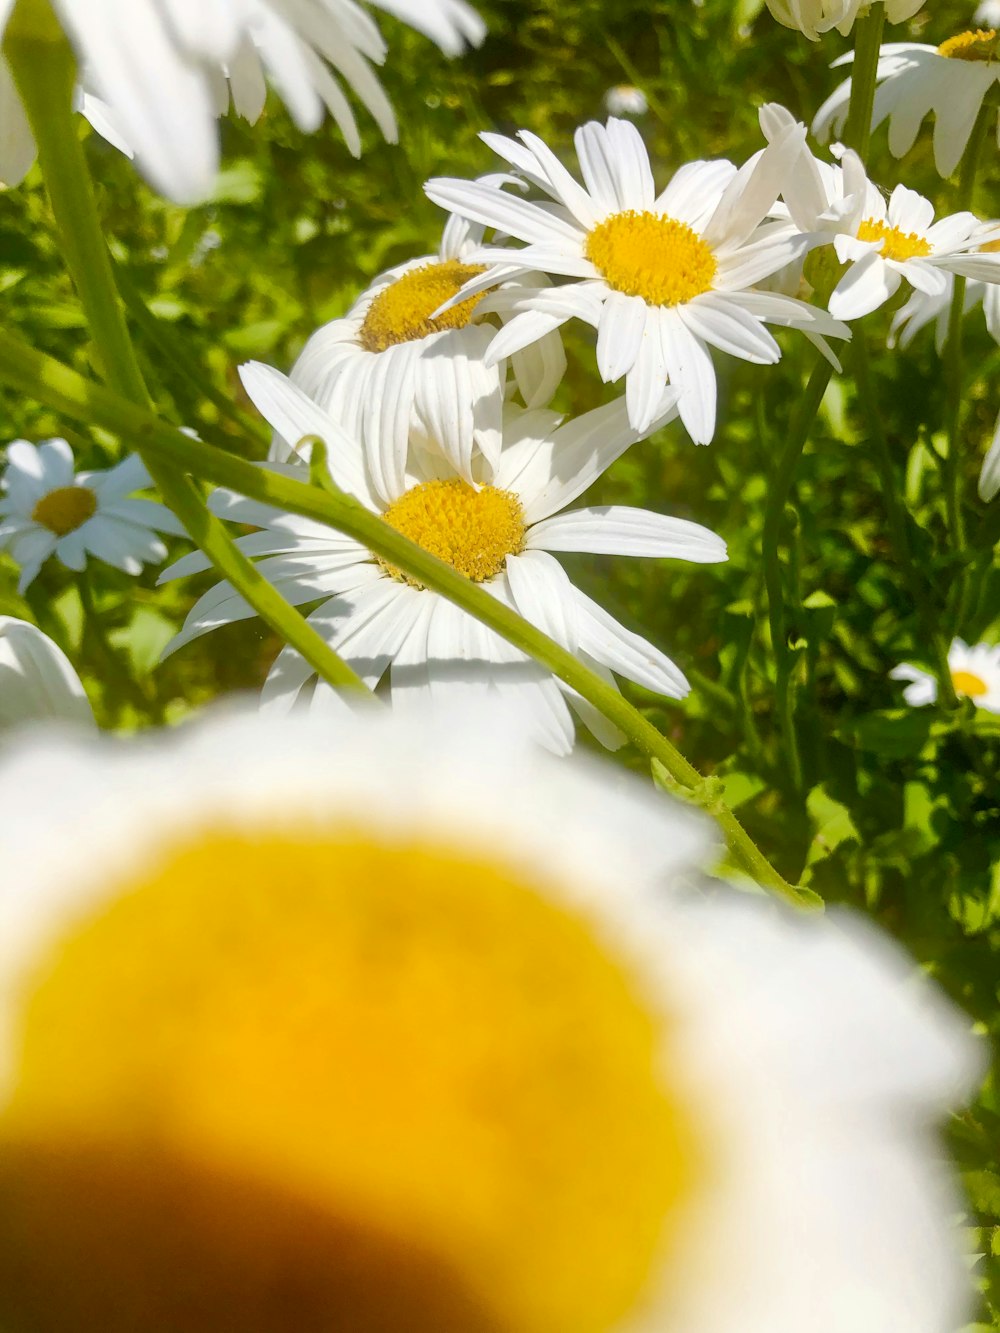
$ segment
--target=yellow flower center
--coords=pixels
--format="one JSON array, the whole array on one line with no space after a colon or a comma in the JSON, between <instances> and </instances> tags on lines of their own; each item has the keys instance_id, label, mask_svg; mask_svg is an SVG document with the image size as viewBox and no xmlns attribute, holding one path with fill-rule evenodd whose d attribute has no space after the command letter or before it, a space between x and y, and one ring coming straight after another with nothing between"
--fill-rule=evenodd
<instances>
[{"instance_id":1,"label":"yellow flower center","mask_svg":"<svg viewBox=\"0 0 1000 1333\"><path fill-rule=\"evenodd\" d=\"M461 479L432 480L412 488L388 507L383 517L390 526L476 582L483 582L500 572L508 556L519 552L524 544L525 528L522 506L516 494L490 486L477 490ZM405 575L393 565L380 559L381 566L395 578L406 579Z\"/></svg>"},{"instance_id":2,"label":"yellow flower center","mask_svg":"<svg viewBox=\"0 0 1000 1333\"><path fill-rule=\"evenodd\" d=\"M682 304L711 289L717 272L717 263L711 248L686 224L664 215L630 210L609 216L588 234L585 253L613 289L644 299L650 305L671 306Z\"/></svg>"},{"instance_id":3,"label":"yellow flower center","mask_svg":"<svg viewBox=\"0 0 1000 1333\"><path fill-rule=\"evenodd\" d=\"M917 233L906 233L873 218L861 222L857 235L859 240L867 242L882 241L881 253L884 258L902 262L915 257L923 257L932 254L932 248L929 242Z\"/></svg>"},{"instance_id":4,"label":"yellow flower center","mask_svg":"<svg viewBox=\"0 0 1000 1333\"><path fill-rule=\"evenodd\" d=\"M955 692L975 699L988 693L988 685L982 678L973 673L963 670L954 670L950 673Z\"/></svg>"},{"instance_id":5,"label":"yellow flower center","mask_svg":"<svg viewBox=\"0 0 1000 1333\"><path fill-rule=\"evenodd\" d=\"M85 486L81 485L54 489L39 499L33 508L31 516L33 521L47 528L60 538L76 530L92 517L97 507L97 498L93 491Z\"/></svg>"},{"instance_id":6,"label":"yellow flower center","mask_svg":"<svg viewBox=\"0 0 1000 1333\"><path fill-rule=\"evenodd\" d=\"M454 259L430 264L407 272L383 289L374 299L368 309L360 334L360 342L367 351L377 353L399 343L421 339L442 330L466 328L485 292L469 297L432 320L431 315L444 302L454 296L467 281L486 271L485 266L464 264Z\"/></svg>"},{"instance_id":7,"label":"yellow flower center","mask_svg":"<svg viewBox=\"0 0 1000 1333\"><path fill-rule=\"evenodd\" d=\"M696 1111L681 1088L672 1024L649 1000L608 941L531 871L424 842L382 842L355 828L286 826L279 832L211 829L160 851L88 919L71 927L22 987L13 1088L0 1118L0 1327L42 1333L138 1330L397 1333L598 1333L618 1328L658 1282L675 1280L669 1264L708 1163Z\"/></svg>"},{"instance_id":8,"label":"yellow flower center","mask_svg":"<svg viewBox=\"0 0 1000 1333\"><path fill-rule=\"evenodd\" d=\"M949 38L938 47L938 54L947 58L970 61L989 62L997 58L998 32L994 29L967 31Z\"/></svg>"},{"instance_id":9,"label":"yellow flower center","mask_svg":"<svg viewBox=\"0 0 1000 1333\"><path fill-rule=\"evenodd\" d=\"M979 247L979 251L987 253L995 253L1000 252L1000 238L992 241L985 243Z\"/></svg>"}]
</instances>

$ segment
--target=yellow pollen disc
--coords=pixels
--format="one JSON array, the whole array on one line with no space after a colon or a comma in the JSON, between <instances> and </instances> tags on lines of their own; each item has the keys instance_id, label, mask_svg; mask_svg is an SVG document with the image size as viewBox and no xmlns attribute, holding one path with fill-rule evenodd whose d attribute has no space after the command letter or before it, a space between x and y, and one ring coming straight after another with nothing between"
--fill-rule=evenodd
<instances>
[{"instance_id":1,"label":"yellow pollen disc","mask_svg":"<svg viewBox=\"0 0 1000 1333\"><path fill-rule=\"evenodd\" d=\"M686 224L664 215L629 210L608 217L590 232L586 245L586 255L612 288L630 295L642 297L649 305L676 306L712 289L718 265L711 248Z\"/></svg>"},{"instance_id":2,"label":"yellow pollen disc","mask_svg":"<svg viewBox=\"0 0 1000 1333\"><path fill-rule=\"evenodd\" d=\"M494 576L503 568L507 557L521 550L525 534L523 511L518 497L510 492L490 486L477 490L461 479L433 480L412 488L390 506L382 517L390 526L431 553L446 561L473 581L481 582ZM388 562L379 560L383 568L395 578L406 579L402 572Z\"/></svg>"},{"instance_id":3,"label":"yellow pollen disc","mask_svg":"<svg viewBox=\"0 0 1000 1333\"><path fill-rule=\"evenodd\" d=\"M1000 238L992 241L985 243L979 247L980 251L986 253L995 253L1000 252Z\"/></svg>"},{"instance_id":4,"label":"yellow pollen disc","mask_svg":"<svg viewBox=\"0 0 1000 1333\"><path fill-rule=\"evenodd\" d=\"M97 498L93 491L82 485L54 489L39 499L33 508L31 516L33 521L47 528L59 537L69 534L84 524L97 510Z\"/></svg>"},{"instance_id":5,"label":"yellow pollen disc","mask_svg":"<svg viewBox=\"0 0 1000 1333\"><path fill-rule=\"evenodd\" d=\"M880 221L873 219L867 219L860 224L857 235L858 239L865 242L882 241L881 257L901 262L916 257L923 257L932 254L932 248L929 242L917 233L905 233Z\"/></svg>"},{"instance_id":6,"label":"yellow pollen disc","mask_svg":"<svg viewBox=\"0 0 1000 1333\"><path fill-rule=\"evenodd\" d=\"M464 264L454 260L447 260L408 271L381 291L370 304L359 336L363 348L374 353L385 351L388 347L408 341L418 340L444 330L465 328L486 292L471 297L431 320L431 315L442 303L454 296L467 281L486 271L485 266Z\"/></svg>"},{"instance_id":7,"label":"yellow pollen disc","mask_svg":"<svg viewBox=\"0 0 1000 1333\"><path fill-rule=\"evenodd\" d=\"M91 919L72 927L33 975L20 1013L14 1089L0 1117L0 1327L34 1333L167 1331L196 1333L606 1333L619 1327L665 1273L706 1168L697 1117L678 1081L672 1022L645 995L602 936L532 874L427 843L380 843L354 828L300 830L286 825L279 833L210 830L162 853Z\"/></svg>"},{"instance_id":8,"label":"yellow pollen disc","mask_svg":"<svg viewBox=\"0 0 1000 1333\"><path fill-rule=\"evenodd\" d=\"M980 697L988 693L988 685L978 676L973 673L963 670L955 670L950 673L955 692L973 698Z\"/></svg>"},{"instance_id":9,"label":"yellow pollen disc","mask_svg":"<svg viewBox=\"0 0 1000 1333\"><path fill-rule=\"evenodd\" d=\"M938 47L938 54L944 57L969 61L990 62L996 58L998 45L998 31L993 29L981 29L974 31L967 31L949 38Z\"/></svg>"}]
</instances>

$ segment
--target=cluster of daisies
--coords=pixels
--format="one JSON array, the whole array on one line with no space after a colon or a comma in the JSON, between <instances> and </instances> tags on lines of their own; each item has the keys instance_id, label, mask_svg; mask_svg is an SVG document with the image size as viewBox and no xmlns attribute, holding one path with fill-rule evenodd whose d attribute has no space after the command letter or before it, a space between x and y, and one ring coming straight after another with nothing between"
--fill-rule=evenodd
<instances>
[{"instance_id":1,"label":"cluster of daisies","mask_svg":"<svg viewBox=\"0 0 1000 1333\"><path fill-rule=\"evenodd\" d=\"M849 322L875 312L906 283L913 295L895 318L905 340L943 308L955 277L973 280L994 307L1000 276L1000 225L963 212L936 219L931 202L901 184L886 199L851 150L820 159L807 147L806 127L773 103L761 109L764 147L741 166L724 160L688 162L658 191L640 132L623 119L587 123L575 135L581 182L535 134L483 135L504 169L476 180L431 179L427 194L450 212L439 250L382 273L347 313L314 333L288 377L260 363L242 367L243 386L274 432L268 466L308 479L309 436L324 439L333 481L384 521L479 584L610 681L617 675L674 700L688 692L684 675L662 650L621 624L571 583L556 556L572 551L713 563L727 558L723 539L696 523L637 508L575 504L621 454L678 416L694 443L709 443L716 431L716 354L768 365L782 355L771 328L798 330L836 364L830 341L850 338ZM292 605L318 603L308 620L373 689L381 684L400 710L484 695L502 698L532 735L559 754L573 747L575 713L610 747L621 736L576 693L491 630L355 541L322 525L225 491L210 501L222 518L255 529L237 542ZM8 449L0 537L22 568L22 588L52 552L76 570L89 552L130 572L166 553L156 532L177 531L166 510L127 494L148 481L134 459L105 475L74 474L69 447L61 440L35 447L21 440ZM602 406L566 419L550 406L566 366L560 327L575 317L596 329L596 364L603 382L625 389ZM343 700L288 646L276 656L263 689L264 708L343 709ZM253 612L232 586L220 582L199 598L169 650ZM807 256L830 246L844 269L824 307L801 297ZM990 710L996 706L995 665L976 676L955 665L956 689ZM209 569L208 559L196 552L178 561L163 577L176 579Z\"/></svg>"}]
</instances>

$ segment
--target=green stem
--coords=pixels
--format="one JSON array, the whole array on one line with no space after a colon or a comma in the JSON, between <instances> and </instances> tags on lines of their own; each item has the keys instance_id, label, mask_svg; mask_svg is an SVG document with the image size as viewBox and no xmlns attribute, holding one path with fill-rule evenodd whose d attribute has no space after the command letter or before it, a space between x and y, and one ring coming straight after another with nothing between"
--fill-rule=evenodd
<instances>
[{"instance_id":1,"label":"green stem","mask_svg":"<svg viewBox=\"0 0 1000 1333\"><path fill-rule=\"evenodd\" d=\"M795 904L814 906L820 901L813 894L788 884L762 854L734 816L697 771L657 729L613 687L583 665L575 656L449 565L408 540L350 496L276 474L186 435L0 329L0 381L71 417L97 424L118 436L139 443L149 457L168 461L214 484L324 524L353 537L367 549L457 605L548 668L616 724L644 754L661 762L681 794L702 803L720 824L735 862L758 883Z\"/></svg>"},{"instance_id":2,"label":"green stem","mask_svg":"<svg viewBox=\"0 0 1000 1333\"><path fill-rule=\"evenodd\" d=\"M855 55L848 114L843 137L844 143L855 151L863 162L867 161L870 142L872 113L874 102L880 46L885 23L885 5L880 1L871 5L867 13L857 21L855 29Z\"/></svg>"},{"instance_id":3,"label":"green stem","mask_svg":"<svg viewBox=\"0 0 1000 1333\"><path fill-rule=\"evenodd\" d=\"M772 649L775 658L777 702L794 789L798 793L802 787L802 769L796 732L791 684L793 661L788 651L780 548L785 507L792 489L799 461L832 374L832 367L823 358L815 364L804 393L797 406L787 439L769 483L763 533L763 561Z\"/></svg>"},{"instance_id":4,"label":"green stem","mask_svg":"<svg viewBox=\"0 0 1000 1333\"><path fill-rule=\"evenodd\" d=\"M946 393L945 424L947 451L944 469L947 519L953 552L961 560L965 558L966 538L962 501L962 474L959 437L963 387L963 322L967 279L956 274L949 314L947 340L944 358ZM997 113L991 99L985 99L980 109L962 160L955 211L969 210L972 203L979 163L989 126ZM967 593L967 572L963 565L958 576L955 621L957 629L961 629Z\"/></svg>"},{"instance_id":5,"label":"green stem","mask_svg":"<svg viewBox=\"0 0 1000 1333\"><path fill-rule=\"evenodd\" d=\"M20 4L11 21L4 48L36 140L41 168L61 241L62 253L84 307L103 377L121 394L140 407L151 403L125 321L72 108L77 65L66 39L50 40L35 25L48 7ZM208 511L199 488L178 469L175 457L146 456L140 441L136 444L163 499L218 570L250 603L268 626L294 646L329 684L369 694L363 681L261 575L235 545L223 523Z\"/></svg>"},{"instance_id":6,"label":"green stem","mask_svg":"<svg viewBox=\"0 0 1000 1333\"><path fill-rule=\"evenodd\" d=\"M921 633L931 651L938 683L939 698L947 708L957 704L947 657L948 646L938 627L939 617L931 604L925 582L913 559L901 487L897 480L888 440L884 430L871 376L866 337L860 325L854 330L853 359L856 385L869 436L875 447L875 455L895 559L901 570L921 625Z\"/></svg>"}]
</instances>

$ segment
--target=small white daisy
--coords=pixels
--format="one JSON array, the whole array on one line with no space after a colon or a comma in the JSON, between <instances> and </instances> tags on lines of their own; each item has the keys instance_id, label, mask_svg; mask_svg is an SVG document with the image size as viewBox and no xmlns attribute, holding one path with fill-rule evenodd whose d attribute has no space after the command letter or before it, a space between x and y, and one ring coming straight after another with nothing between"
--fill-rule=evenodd
<instances>
[{"instance_id":1,"label":"small white daisy","mask_svg":"<svg viewBox=\"0 0 1000 1333\"><path fill-rule=\"evenodd\" d=\"M810 242L779 223L761 225L771 210L804 136L804 127L792 126L740 169L725 161L690 162L656 195L646 147L634 125L611 117L605 126L592 121L576 131L575 142L586 189L579 184L538 137L521 130L520 143L491 133L481 137L551 200L531 203L473 181L433 179L425 187L430 198L445 208L525 242L524 249L483 247L474 257L491 268L464 288L465 296L505 277L539 271L571 281L511 298L510 309L517 313L491 343L490 358L509 355L570 318L579 317L597 329L597 364L605 383L625 376L629 419L637 430L647 433L667 379L679 393L679 416L697 443L709 443L715 431L717 385L710 347L755 363L773 364L781 352L765 323L802 328L815 335L848 336L847 330L820 311L785 295L757 290L758 284L803 253Z\"/></svg>"},{"instance_id":2,"label":"small white daisy","mask_svg":"<svg viewBox=\"0 0 1000 1333\"><path fill-rule=\"evenodd\" d=\"M477 481L471 485L444 459L434 441L412 437L405 476L398 492L386 499L378 496L366 475L364 449L278 371L252 363L240 371L246 390L270 425L288 442L313 434L327 441L333 480L394 528L457 568L608 678L611 670L667 697L682 698L689 689L683 674L659 649L625 628L573 585L551 552L575 551L718 562L726 559L725 542L700 525L628 506L582 508L563 513L639 435L630 425L621 399L562 424L553 411L505 408L503 447L495 470L479 460ZM262 529L236 541L248 555L265 556L258 568L294 604L325 598L308 620L373 688L388 669L394 708L419 709L458 697L499 697L515 706L533 735L560 754L572 748L573 726L566 696L601 741L618 744L622 737L598 713L541 667L439 594L416 585L355 541L320 524L219 491L213 505L226 518ZM227 583L215 585L196 603L170 650L221 624L254 614ZM293 649L281 650L263 687L264 704L287 711L313 678L313 669ZM165 577L179 577L208 567L197 552L173 565ZM332 691L319 683L312 697L316 707L330 707ZM673 415L671 395L664 397L663 422Z\"/></svg>"},{"instance_id":3,"label":"small white daisy","mask_svg":"<svg viewBox=\"0 0 1000 1333\"><path fill-rule=\"evenodd\" d=\"M150 486L150 478L141 460L134 454L109 470L75 473L73 453L67 441L57 438L36 445L19 439L6 447L6 465L0 477L0 550L6 550L21 569L19 591L23 592L36 577L43 563L53 554L67 567L78 572L86 567L88 553L134 576L148 563L159 563L168 552L156 532L186 536L176 517L161 504L132 496L132 492Z\"/></svg>"},{"instance_id":4,"label":"small white daisy","mask_svg":"<svg viewBox=\"0 0 1000 1333\"><path fill-rule=\"evenodd\" d=\"M291 372L291 380L336 419L352 437L361 439L367 450L374 488L383 498L398 492L403 477L409 434L414 429L434 437L449 460L467 481L473 478L473 456L476 448L495 466L500 451L502 410L507 384L507 361L485 364L484 355L498 327L489 294L476 295L433 318L435 312L484 268L468 259L482 238L482 229L453 216L446 227L438 255L424 256L393 268L375 280L344 317L329 322L312 335ZM510 359L514 380L527 408L547 407L566 370L560 334L556 329ZM508 176L488 178L490 183L510 183Z\"/></svg>"},{"instance_id":5,"label":"small white daisy","mask_svg":"<svg viewBox=\"0 0 1000 1333\"><path fill-rule=\"evenodd\" d=\"M905 304L894 314L890 328L888 346L906 349L921 330L929 324L934 323L935 344L939 354L943 352L947 337L952 299L954 291L954 276L947 272L945 290L937 295L914 291ZM1000 284L968 280L966 284L963 311L965 316L981 304L987 330L994 341L1000 343Z\"/></svg>"},{"instance_id":6,"label":"small white daisy","mask_svg":"<svg viewBox=\"0 0 1000 1333\"><path fill-rule=\"evenodd\" d=\"M993 713L1000 713L1000 645L989 645L982 643L970 647L961 639L955 637L949 649L948 664L953 687L957 695L970 698L976 706ZM910 682L902 692L906 703L912 706L920 706L936 702L939 683L932 674L909 664L901 664L890 672L890 678Z\"/></svg>"},{"instance_id":7,"label":"small white daisy","mask_svg":"<svg viewBox=\"0 0 1000 1333\"><path fill-rule=\"evenodd\" d=\"M839 260L850 265L832 293L829 305L831 313L840 320L855 320L877 309L894 296L903 281L925 295L939 298L948 290L948 274L959 275L992 284L1000 282L1000 253L981 247L1000 238L1000 225L983 222L970 212L957 213L934 221L934 206L929 200L903 185L896 186L888 200L869 180L850 182L849 168L845 161L845 188L851 192L829 211L835 232L831 238Z\"/></svg>"},{"instance_id":8,"label":"small white daisy","mask_svg":"<svg viewBox=\"0 0 1000 1333\"><path fill-rule=\"evenodd\" d=\"M740 897L698 892L714 854L707 821L627 774L534 753L471 714L431 729L387 717L323 720L215 716L173 735L128 744L25 743L0 769L0 1181L0 1321L5 1327L133 1333L137 1326L209 1333L226 1328L495 1333L760 1333L949 1333L970 1317L971 1295L954 1183L935 1138L936 1121L971 1089L984 1064L967 1022L890 942L847 914L794 918Z\"/></svg>"},{"instance_id":9,"label":"small white daisy","mask_svg":"<svg viewBox=\"0 0 1000 1333\"><path fill-rule=\"evenodd\" d=\"M632 85L623 84L614 86L608 89L604 97L604 108L609 115L619 117L624 115L639 116L646 114L648 107L648 99L641 89Z\"/></svg>"},{"instance_id":10,"label":"small white daisy","mask_svg":"<svg viewBox=\"0 0 1000 1333\"><path fill-rule=\"evenodd\" d=\"M98 0L53 0L53 9L77 51L87 88L101 96L144 173L160 191L181 203L199 202L209 194L218 168L219 148L215 119L231 104L237 113L254 122L263 110L269 76L300 130L315 131L328 110L355 156L362 146L355 118L338 78L342 79L370 112L388 141L396 141L396 122L388 99L372 68L385 60L386 46L368 10L353 0ZM486 27L465 0L371 0L374 4L425 33L450 55L482 40ZM23 115L15 138L0 132L0 176L14 173L31 149L24 139ZM11 85L0 76L0 109L10 114ZM0 0L0 39L12 9L12 0Z\"/></svg>"},{"instance_id":11,"label":"small white daisy","mask_svg":"<svg viewBox=\"0 0 1000 1333\"><path fill-rule=\"evenodd\" d=\"M58 645L34 625L14 617L0 616L0 731L37 721L65 721L78 725L93 726L94 718L85 690L75 669Z\"/></svg>"},{"instance_id":12,"label":"small white daisy","mask_svg":"<svg viewBox=\"0 0 1000 1333\"><path fill-rule=\"evenodd\" d=\"M766 0L767 6L774 17L785 26L800 31L811 40L817 40L825 33L835 28L844 36L849 34L859 13L868 8L869 0ZM886 16L889 23L908 21L921 7L925 0L886 0Z\"/></svg>"},{"instance_id":13,"label":"small white daisy","mask_svg":"<svg viewBox=\"0 0 1000 1333\"><path fill-rule=\"evenodd\" d=\"M912 148L925 116L934 111L933 153L939 175L950 178L961 160L983 101L1000 77L1000 34L995 28L960 33L935 46L912 43L892 43L882 46L877 69L878 86L873 107L872 129L889 120L888 143L892 155L900 159ZM851 86L850 78L829 97L815 117L813 128L819 138L840 134L846 122ZM848 64L854 56L850 53L833 64Z\"/></svg>"},{"instance_id":14,"label":"small white daisy","mask_svg":"<svg viewBox=\"0 0 1000 1333\"><path fill-rule=\"evenodd\" d=\"M1000 28L1000 0L983 0L975 12L973 20L977 25L984 26L988 28Z\"/></svg>"}]
</instances>

